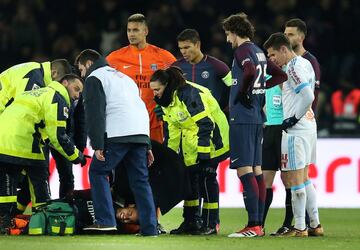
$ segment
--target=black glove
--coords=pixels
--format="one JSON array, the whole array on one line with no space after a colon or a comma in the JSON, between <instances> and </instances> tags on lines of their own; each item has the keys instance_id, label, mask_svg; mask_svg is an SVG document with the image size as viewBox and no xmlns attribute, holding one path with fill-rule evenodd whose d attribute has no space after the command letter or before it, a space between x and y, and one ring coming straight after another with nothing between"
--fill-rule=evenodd
<instances>
[{"instance_id":1,"label":"black glove","mask_svg":"<svg viewBox=\"0 0 360 250\"><path fill-rule=\"evenodd\" d=\"M249 95L245 92L239 92L235 100L235 104L239 102L246 108L249 109L253 108L252 107L251 103L252 103Z\"/></svg>"},{"instance_id":2,"label":"black glove","mask_svg":"<svg viewBox=\"0 0 360 250\"><path fill-rule=\"evenodd\" d=\"M295 125L295 124L300 120L296 118L295 115L291 117L284 120L281 126L282 126L282 130L286 130L285 131L289 128Z\"/></svg>"},{"instance_id":3,"label":"black glove","mask_svg":"<svg viewBox=\"0 0 360 250\"><path fill-rule=\"evenodd\" d=\"M85 166L87 162L86 157L83 153L79 151L79 155L78 158L77 158L72 162L75 164L81 164L81 167Z\"/></svg>"},{"instance_id":4,"label":"black glove","mask_svg":"<svg viewBox=\"0 0 360 250\"><path fill-rule=\"evenodd\" d=\"M162 120L164 118L162 118L164 114L164 113L161 106L157 104L154 109L154 111L158 120Z\"/></svg>"}]
</instances>

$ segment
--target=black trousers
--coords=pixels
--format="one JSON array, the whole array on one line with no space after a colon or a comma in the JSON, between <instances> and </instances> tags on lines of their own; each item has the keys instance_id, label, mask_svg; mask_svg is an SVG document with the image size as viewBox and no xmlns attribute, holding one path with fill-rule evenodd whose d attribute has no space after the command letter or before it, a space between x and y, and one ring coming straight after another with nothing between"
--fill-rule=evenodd
<instances>
[{"instance_id":1,"label":"black trousers","mask_svg":"<svg viewBox=\"0 0 360 250\"><path fill-rule=\"evenodd\" d=\"M200 163L194 166L188 167L188 172L190 183L191 188L191 192L186 198L184 202L184 206L183 215L185 221L197 221L201 220L204 227L209 227L214 228L219 222L219 188L216 176L217 176L217 171L218 162L214 163L210 161L200 161ZM201 205L201 199L203 202L202 206Z\"/></svg>"},{"instance_id":2,"label":"black trousers","mask_svg":"<svg viewBox=\"0 0 360 250\"><path fill-rule=\"evenodd\" d=\"M58 171L59 177L60 186L59 189L59 198L64 198L68 195L72 193L74 189L74 177L72 168L73 164L53 148L50 148L50 152L56 163L56 167Z\"/></svg>"},{"instance_id":3,"label":"black trousers","mask_svg":"<svg viewBox=\"0 0 360 250\"><path fill-rule=\"evenodd\" d=\"M16 211L17 193L17 189L19 182L26 178L29 184L28 187L30 191L31 195L31 200L34 208L35 207L40 204L47 202L50 198L50 191L48 181L48 172L46 168L37 166L22 166L6 163L0 162L0 213L3 214L13 215Z\"/></svg>"}]
</instances>

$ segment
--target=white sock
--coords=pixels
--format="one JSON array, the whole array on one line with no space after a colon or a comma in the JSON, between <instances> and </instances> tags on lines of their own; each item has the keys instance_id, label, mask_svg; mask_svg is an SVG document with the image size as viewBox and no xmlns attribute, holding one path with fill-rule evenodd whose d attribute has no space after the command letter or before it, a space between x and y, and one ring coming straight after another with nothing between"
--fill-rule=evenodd
<instances>
[{"instance_id":1,"label":"white sock","mask_svg":"<svg viewBox=\"0 0 360 250\"><path fill-rule=\"evenodd\" d=\"M310 180L309 180L304 183L305 184L306 196L307 200L306 201L306 209L310 218L310 227L314 228L318 226L320 223L319 218L319 214L317 204L316 190L315 190L314 186Z\"/></svg>"},{"instance_id":2,"label":"white sock","mask_svg":"<svg viewBox=\"0 0 360 250\"><path fill-rule=\"evenodd\" d=\"M295 223L295 228L299 230L305 230L306 228L305 217L306 199L306 195L305 186L306 185L302 184L300 185L291 187L292 201L292 205Z\"/></svg>"}]
</instances>

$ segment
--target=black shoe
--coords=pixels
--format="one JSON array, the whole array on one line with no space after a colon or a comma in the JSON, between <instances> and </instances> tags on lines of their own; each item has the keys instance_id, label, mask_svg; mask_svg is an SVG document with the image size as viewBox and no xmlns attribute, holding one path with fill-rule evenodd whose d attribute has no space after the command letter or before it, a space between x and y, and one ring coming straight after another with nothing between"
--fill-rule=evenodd
<instances>
[{"instance_id":1,"label":"black shoe","mask_svg":"<svg viewBox=\"0 0 360 250\"><path fill-rule=\"evenodd\" d=\"M205 227L204 227L199 230L193 233L195 235L217 235L218 233L218 232L217 228Z\"/></svg>"},{"instance_id":2,"label":"black shoe","mask_svg":"<svg viewBox=\"0 0 360 250\"><path fill-rule=\"evenodd\" d=\"M10 216L8 215L2 215L4 216L0 216L0 235L5 235L9 234L9 231L12 226L12 220Z\"/></svg>"},{"instance_id":3,"label":"black shoe","mask_svg":"<svg viewBox=\"0 0 360 250\"><path fill-rule=\"evenodd\" d=\"M280 227L277 231L270 234L270 236L281 236L289 232L292 228L291 226L289 227L283 225L283 226Z\"/></svg>"},{"instance_id":4,"label":"black shoe","mask_svg":"<svg viewBox=\"0 0 360 250\"><path fill-rule=\"evenodd\" d=\"M193 234L200 230L201 228L201 224L198 222L189 222L183 221L180 226L176 229L171 230L170 233L171 234Z\"/></svg>"},{"instance_id":5,"label":"black shoe","mask_svg":"<svg viewBox=\"0 0 360 250\"><path fill-rule=\"evenodd\" d=\"M157 225L158 234L160 235L161 234L166 234L166 232L162 225L159 223Z\"/></svg>"}]
</instances>

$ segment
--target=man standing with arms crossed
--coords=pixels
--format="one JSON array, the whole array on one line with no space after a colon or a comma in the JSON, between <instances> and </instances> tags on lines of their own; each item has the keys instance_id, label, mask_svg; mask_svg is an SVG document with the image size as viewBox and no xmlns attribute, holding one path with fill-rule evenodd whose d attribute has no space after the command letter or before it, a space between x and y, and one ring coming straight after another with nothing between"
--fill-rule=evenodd
<instances>
[{"instance_id":1,"label":"man standing with arms crossed","mask_svg":"<svg viewBox=\"0 0 360 250\"><path fill-rule=\"evenodd\" d=\"M295 54L291 47L289 39L283 33L275 33L270 36L268 40L264 43L264 48L267 50L269 58L279 66L286 66L286 72L288 76L288 80L283 85L283 114L285 119L282 124L283 131L281 151L282 153L282 171L285 171L285 175L291 187L292 204L295 221L295 226L281 236L290 237L308 237L308 232L305 221L305 209L308 213L310 218L310 223L309 234L318 236L323 235L323 230L320 224L318 210L316 202L316 192L307 174L309 164L315 163L316 151L316 139L317 137L315 116L311 109L311 105L314 99L315 75L313 68L309 61Z\"/></svg>"},{"instance_id":2,"label":"man standing with arms crossed","mask_svg":"<svg viewBox=\"0 0 360 250\"><path fill-rule=\"evenodd\" d=\"M145 102L150 118L150 138L161 143L163 140L163 132L162 121L157 118L154 109L156 105L153 99L154 97L153 92L149 86L149 80L154 71L161 69L165 69L177 60L170 52L150 44L146 40L149 31L145 16L141 14L133 14L128 18L127 29L127 35L130 44L111 53L106 58L110 65L111 66L132 78L136 83L140 91L141 98Z\"/></svg>"}]
</instances>

